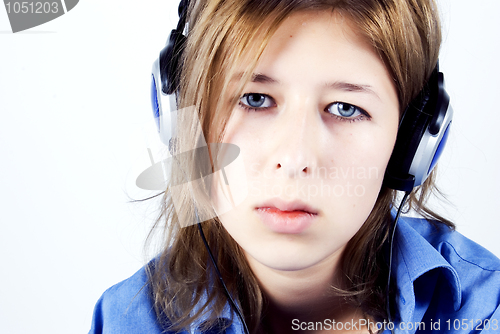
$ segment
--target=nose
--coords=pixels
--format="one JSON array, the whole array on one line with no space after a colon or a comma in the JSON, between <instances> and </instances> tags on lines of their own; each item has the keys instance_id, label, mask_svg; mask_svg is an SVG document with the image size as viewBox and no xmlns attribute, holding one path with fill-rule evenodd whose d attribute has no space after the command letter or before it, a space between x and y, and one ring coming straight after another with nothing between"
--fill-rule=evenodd
<instances>
[{"instance_id":1,"label":"nose","mask_svg":"<svg viewBox=\"0 0 500 334\"><path fill-rule=\"evenodd\" d=\"M275 171L280 171L285 173L289 178L304 177L313 174L318 165L319 160L320 136L320 117L314 106L304 103L300 103L295 107L285 108L280 115L275 135L273 140L276 144L272 153L271 162Z\"/></svg>"}]
</instances>

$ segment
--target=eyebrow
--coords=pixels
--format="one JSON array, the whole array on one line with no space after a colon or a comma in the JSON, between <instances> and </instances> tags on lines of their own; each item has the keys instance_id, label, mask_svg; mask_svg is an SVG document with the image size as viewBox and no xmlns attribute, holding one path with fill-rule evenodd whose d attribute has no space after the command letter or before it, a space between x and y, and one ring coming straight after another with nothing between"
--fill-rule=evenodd
<instances>
[{"instance_id":1,"label":"eyebrow","mask_svg":"<svg viewBox=\"0 0 500 334\"><path fill-rule=\"evenodd\" d=\"M258 74L253 74L252 77L251 82L260 83L264 83L279 84L279 81L268 76L260 73L256 73Z\"/></svg>"},{"instance_id":2,"label":"eyebrow","mask_svg":"<svg viewBox=\"0 0 500 334\"><path fill-rule=\"evenodd\" d=\"M341 81L335 81L337 82L326 83L325 86L330 89L343 91L350 92L354 92L365 93L373 95L379 99L380 101L380 98L376 92L372 89L372 86L368 85L357 84Z\"/></svg>"},{"instance_id":3,"label":"eyebrow","mask_svg":"<svg viewBox=\"0 0 500 334\"><path fill-rule=\"evenodd\" d=\"M361 93L370 94L381 100L378 94L373 90L371 85L358 84L341 81L331 82L325 83L325 86L329 89L338 90L348 92L356 92ZM272 84L280 84L279 80L273 78L261 73L256 73L252 75L251 82L257 83ZM242 74L240 73L237 77L239 76L241 78Z\"/></svg>"}]
</instances>

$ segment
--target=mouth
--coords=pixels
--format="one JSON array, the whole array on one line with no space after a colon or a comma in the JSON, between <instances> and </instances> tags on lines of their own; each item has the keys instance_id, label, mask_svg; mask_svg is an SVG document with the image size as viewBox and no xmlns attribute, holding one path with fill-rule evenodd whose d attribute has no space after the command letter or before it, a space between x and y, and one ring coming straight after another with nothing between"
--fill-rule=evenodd
<instances>
[{"instance_id":1,"label":"mouth","mask_svg":"<svg viewBox=\"0 0 500 334\"><path fill-rule=\"evenodd\" d=\"M298 201L287 202L277 198L276 198L259 205L254 209L264 225L268 227L272 231L276 233L291 234L298 234L302 233L310 227L318 217L319 211L305 203Z\"/></svg>"},{"instance_id":2,"label":"mouth","mask_svg":"<svg viewBox=\"0 0 500 334\"><path fill-rule=\"evenodd\" d=\"M274 198L264 202L256 207L256 209L275 209L284 212L288 212L301 211L307 213L314 214L312 215L317 215L319 211L311 206L299 200L291 201L285 201L279 198Z\"/></svg>"}]
</instances>

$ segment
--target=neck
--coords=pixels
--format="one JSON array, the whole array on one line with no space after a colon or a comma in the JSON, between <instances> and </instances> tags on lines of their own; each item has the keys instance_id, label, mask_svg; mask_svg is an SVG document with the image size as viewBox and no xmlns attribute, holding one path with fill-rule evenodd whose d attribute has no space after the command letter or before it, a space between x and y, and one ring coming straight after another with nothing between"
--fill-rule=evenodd
<instances>
[{"instance_id":1,"label":"neck","mask_svg":"<svg viewBox=\"0 0 500 334\"><path fill-rule=\"evenodd\" d=\"M263 265L247 254L249 265L256 276L267 301L267 307L264 312L263 324L260 333L301 333L297 329L296 323L323 322L327 319L344 322L362 319L364 314L347 304L344 298L337 295L333 292L332 286L339 286L338 271L341 251L310 267L298 270L278 270ZM308 330L308 334L316 332Z\"/></svg>"}]
</instances>

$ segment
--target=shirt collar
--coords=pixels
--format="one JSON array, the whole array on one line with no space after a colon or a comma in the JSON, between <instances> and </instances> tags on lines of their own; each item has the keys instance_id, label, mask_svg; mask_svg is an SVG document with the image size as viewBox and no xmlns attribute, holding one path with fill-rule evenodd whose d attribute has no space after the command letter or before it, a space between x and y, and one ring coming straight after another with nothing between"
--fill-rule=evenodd
<instances>
[{"instance_id":1,"label":"shirt collar","mask_svg":"<svg viewBox=\"0 0 500 334\"><path fill-rule=\"evenodd\" d=\"M193 322L190 326L190 333L199 334L203 334L222 333L222 327L225 327L226 324L231 323L224 333L229 334L235 334L244 333L242 324L240 319L232 309L228 301L218 319L221 328L217 327L210 330L202 332L200 328L204 322L208 320L209 316L210 309L206 310L204 314ZM206 293L201 297L192 313L196 313L205 303L207 299Z\"/></svg>"},{"instance_id":2,"label":"shirt collar","mask_svg":"<svg viewBox=\"0 0 500 334\"><path fill-rule=\"evenodd\" d=\"M400 217L395 236L393 254L394 258L392 266L395 271L394 275L397 281L398 293L396 300L402 322L408 322L421 319L430 303L438 279L439 273L443 274L446 281L452 297L453 307L456 312L461 306L461 287L457 272L445 259L439 252L441 244L439 235L452 232L445 226L435 226L424 219L408 218ZM417 280L425 283L415 284Z\"/></svg>"}]
</instances>

